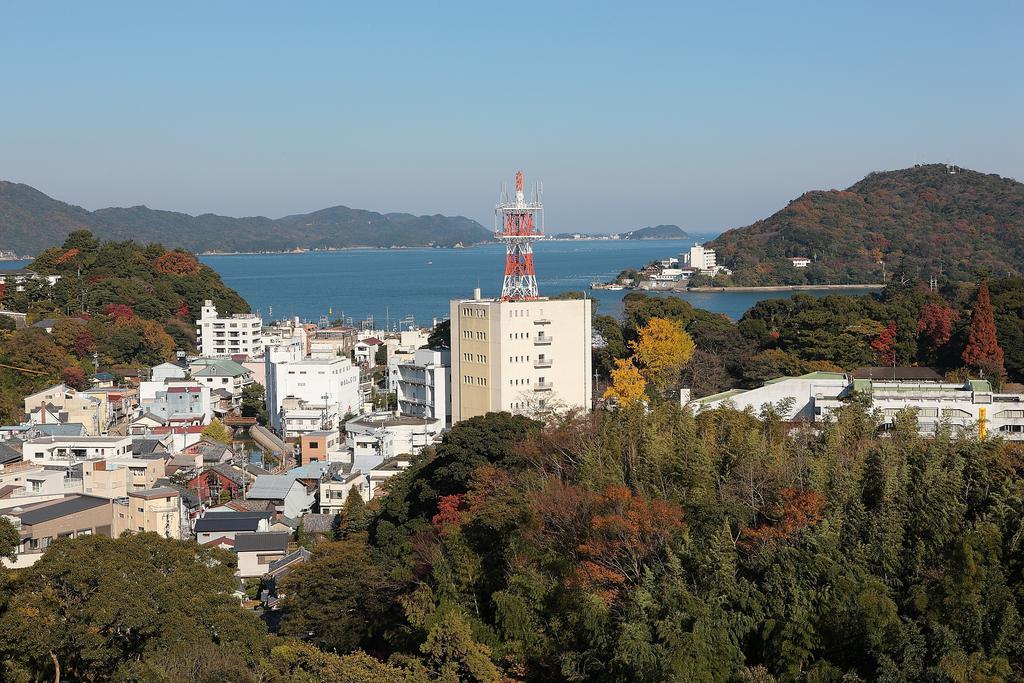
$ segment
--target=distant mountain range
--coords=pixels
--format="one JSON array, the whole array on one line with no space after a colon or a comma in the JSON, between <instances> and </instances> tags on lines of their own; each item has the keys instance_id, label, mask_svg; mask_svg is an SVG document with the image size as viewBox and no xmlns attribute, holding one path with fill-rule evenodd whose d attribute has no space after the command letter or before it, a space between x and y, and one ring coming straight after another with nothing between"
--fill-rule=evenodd
<instances>
[{"instance_id":1,"label":"distant mountain range","mask_svg":"<svg viewBox=\"0 0 1024 683\"><path fill-rule=\"evenodd\" d=\"M100 238L111 240L133 240L140 243L158 242L196 252L218 251L229 252L272 251L356 247L454 246L459 243L467 245L490 240L493 234L476 221L460 216L418 216L401 213L384 214L341 206L275 219L260 217L233 218L211 214L192 216L184 213L156 210L141 206L90 211L52 198L28 185L0 181L0 250L12 250L20 254L35 254L50 246L61 243L74 230L87 229Z\"/></svg>"},{"instance_id":2,"label":"distant mountain range","mask_svg":"<svg viewBox=\"0 0 1024 683\"><path fill-rule=\"evenodd\" d=\"M942 164L928 164L905 169L872 173L846 190L809 191L772 216L748 226L727 231L708 244L717 251L718 263L734 270L731 285L829 283L881 283L884 265L886 275L901 271L926 279L974 280L986 271L1001 276L1024 271L1024 185L1016 180ZM810 267L795 269L787 259L791 257L804 257L812 259Z\"/></svg>"},{"instance_id":3,"label":"distant mountain range","mask_svg":"<svg viewBox=\"0 0 1024 683\"><path fill-rule=\"evenodd\" d=\"M660 225L641 228L621 234L623 239L639 240L650 239L686 239L690 236L677 225Z\"/></svg>"}]
</instances>

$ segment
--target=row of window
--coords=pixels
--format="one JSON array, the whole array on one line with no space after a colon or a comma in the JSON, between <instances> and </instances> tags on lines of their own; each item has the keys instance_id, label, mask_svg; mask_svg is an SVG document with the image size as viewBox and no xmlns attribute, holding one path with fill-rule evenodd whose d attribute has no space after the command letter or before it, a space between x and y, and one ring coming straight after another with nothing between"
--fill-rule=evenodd
<instances>
[{"instance_id":1,"label":"row of window","mask_svg":"<svg viewBox=\"0 0 1024 683\"><path fill-rule=\"evenodd\" d=\"M481 354L463 353L463 359L468 362L473 362L486 363L487 360L486 355Z\"/></svg>"},{"instance_id":2,"label":"row of window","mask_svg":"<svg viewBox=\"0 0 1024 683\"><path fill-rule=\"evenodd\" d=\"M486 318L486 309L482 308L478 308L464 307L463 312L463 317L473 317Z\"/></svg>"},{"instance_id":3,"label":"row of window","mask_svg":"<svg viewBox=\"0 0 1024 683\"><path fill-rule=\"evenodd\" d=\"M463 379L463 383L469 385L476 385L487 386L487 378L483 377L476 377L469 375L465 375Z\"/></svg>"},{"instance_id":4,"label":"row of window","mask_svg":"<svg viewBox=\"0 0 1024 683\"><path fill-rule=\"evenodd\" d=\"M530 338L530 332L519 332L515 333L509 333L509 339L526 339Z\"/></svg>"},{"instance_id":5,"label":"row of window","mask_svg":"<svg viewBox=\"0 0 1024 683\"><path fill-rule=\"evenodd\" d=\"M531 356L527 355L517 355L515 356L510 356L509 358L511 363L522 362L528 362L531 360ZM543 359L543 356L540 358Z\"/></svg>"},{"instance_id":6,"label":"row of window","mask_svg":"<svg viewBox=\"0 0 1024 683\"><path fill-rule=\"evenodd\" d=\"M517 308L515 309L509 309L509 317L530 317L530 309ZM540 309L539 313L543 316L543 309Z\"/></svg>"},{"instance_id":7,"label":"row of window","mask_svg":"<svg viewBox=\"0 0 1024 683\"><path fill-rule=\"evenodd\" d=\"M486 332L480 331L475 332L470 330L463 330L463 338L467 339L486 340Z\"/></svg>"}]
</instances>

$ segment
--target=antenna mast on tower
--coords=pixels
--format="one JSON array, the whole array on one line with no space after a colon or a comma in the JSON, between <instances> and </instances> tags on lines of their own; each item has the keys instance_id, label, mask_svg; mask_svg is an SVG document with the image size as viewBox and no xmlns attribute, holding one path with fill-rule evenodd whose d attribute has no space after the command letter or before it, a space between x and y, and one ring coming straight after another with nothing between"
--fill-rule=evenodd
<instances>
[{"instance_id":1,"label":"antenna mast on tower","mask_svg":"<svg viewBox=\"0 0 1024 683\"><path fill-rule=\"evenodd\" d=\"M523 187L523 171L516 171L516 192L514 201L509 201L505 190L495 209L495 236L506 244L506 265L501 296L502 300L529 300L539 298L532 246L533 241L543 236L543 209L540 186L535 185L528 203L525 198Z\"/></svg>"}]
</instances>

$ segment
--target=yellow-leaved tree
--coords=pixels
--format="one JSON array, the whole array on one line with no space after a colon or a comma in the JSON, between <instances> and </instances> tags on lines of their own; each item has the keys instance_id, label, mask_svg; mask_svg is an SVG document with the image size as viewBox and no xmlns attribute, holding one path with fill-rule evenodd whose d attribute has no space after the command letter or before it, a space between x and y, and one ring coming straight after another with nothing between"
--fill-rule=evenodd
<instances>
[{"instance_id":1,"label":"yellow-leaved tree","mask_svg":"<svg viewBox=\"0 0 1024 683\"><path fill-rule=\"evenodd\" d=\"M695 344L680 322L662 318L654 317L638 330L638 339L629 344L644 379L661 395L678 388L682 369L694 354Z\"/></svg>"},{"instance_id":2,"label":"yellow-leaved tree","mask_svg":"<svg viewBox=\"0 0 1024 683\"><path fill-rule=\"evenodd\" d=\"M621 407L626 407L643 398L647 383L640 371L633 362L631 358L615 360L615 368L611 372L612 383L606 390L603 395L605 399L615 399Z\"/></svg>"}]
</instances>

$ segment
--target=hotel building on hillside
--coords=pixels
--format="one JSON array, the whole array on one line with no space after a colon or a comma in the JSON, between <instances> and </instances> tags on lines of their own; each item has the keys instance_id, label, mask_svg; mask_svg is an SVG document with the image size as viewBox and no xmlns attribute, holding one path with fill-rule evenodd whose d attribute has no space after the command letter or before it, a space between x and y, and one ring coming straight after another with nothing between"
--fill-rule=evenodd
<instances>
[{"instance_id":1,"label":"hotel building on hillside","mask_svg":"<svg viewBox=\"0 0 1024 683\"><path fill-rule=\"evenodd\" d=\"M225 357L244 355L254 358L263 355L262 327L263 319L253 313L237 314L225 317L219 315L216 307L211 300L206 300L201 310L201 316L196 322L197 345L201 356L209 358Z\"/></svg>"},{"instance_id":2,"label":"hotel building on hillside","mask_svg":"<svg viewBox=\"0 0 1024 683\"><path fill-rule=\"evenodd\" d=\"M482 299L477 289L474 298L450 301L452 423L494 411L525 413L548 409L573 408L590 409L592 396L591 325L592 302L588 299L555 300L542 298L516 300Z\"/></svg>"}]
</instances>

